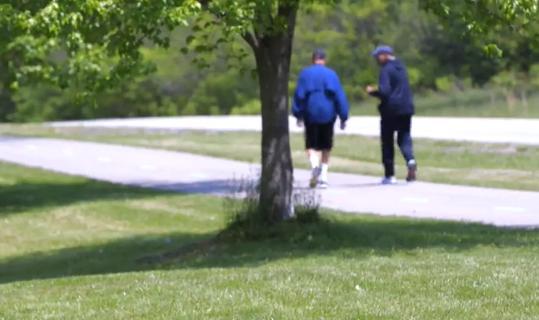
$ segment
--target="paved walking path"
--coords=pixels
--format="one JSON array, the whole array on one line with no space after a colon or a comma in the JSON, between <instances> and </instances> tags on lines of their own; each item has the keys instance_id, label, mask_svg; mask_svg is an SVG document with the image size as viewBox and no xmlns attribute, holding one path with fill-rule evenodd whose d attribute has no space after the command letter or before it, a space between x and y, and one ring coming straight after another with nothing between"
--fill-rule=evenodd
<instances>
[{"instance_id":1,"label":"paved walking path","mask_svg":"<svg viewBox=\"0 0 539 320\"><path fill-rule=\"evenodd\" d=\"M0 137L0 160L100 180L123 184L187 192L220 195L231 192L235 188L231 180L255 176L258 166L250 164L184 153L104 144L49 139L29 138L12 138ZM421 218L428 218L478 222L503 226L539 227L539 192L526 192L424 183L404 184L393 186L379 186L377 178L358 175L332 173L330 177L332 188L321 192L323 207L355 213L373 213L386 216L393 215ZM297 170L295 174L298 187L305 187L310 173L304 170Z\"/></svg>"},{"instance_id":2,"label":"paved walking path","mask_svg":"<svg viewBox=\"0 0 539 320\"><path fill-rule=\"evenodd\" d=\"M497 143L509 143L539 145L539 119L472 118L453 118L415 117L413 124L413 137L446 140ZM234 131L242 130L249 131L261 131L261 118L257 116L201 116L199 117L168 117L146 118L118 119L80 121L58 122L49 124L55 127L127 128L134 128L150 130L201 130ZM352 117L345 132L337 130L337 134L348 134L374 136L379 136L379 117ZM295 133L303 130L295 125L295 120L290 118L290 130Z\"/></svg>"}]
</instances>

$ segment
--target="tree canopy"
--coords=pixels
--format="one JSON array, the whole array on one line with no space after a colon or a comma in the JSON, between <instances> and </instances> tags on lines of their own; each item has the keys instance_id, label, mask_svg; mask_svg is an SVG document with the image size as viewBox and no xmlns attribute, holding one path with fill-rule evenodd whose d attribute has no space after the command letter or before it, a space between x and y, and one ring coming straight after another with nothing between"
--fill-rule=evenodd
<instances>
[{"instance_id":1,"label":"tree canopy","mask_svg":"<svg viewBox=\"0 0 539 320\"><path fill-rule=\"evenodd\" d=\"M256 87L250 79L254 63L241 36L247 31L253 32L254 1L0 1L0 84L0 118L16 120L49 119L146 115L259 113ZM366 97L360 86L376 79L376 69L367 55L374 45L382 42L394 45L409 66L415 90L445 90L451 82L468 81L480 85L492 81L497 74L507 71L526 74L538 60L537 22L531 18L534 13L533 1L523 2L504 11L496 5L514 1L474 1L473 11L465 10L465 3L419 0L401 1L387 0L365 1L343 1L334 5L329 1L307 1L301 3L293 54L293 76L308 60L313 47L325 47L330 54L331 64L341 75L350 97L357 102ZM503 56L486 55L485 47L495 53L503 50ZM261 1L258 8L267 8L273 1ZM477 16L470 26L472 12ZM85 98L90 93L93 99Z\"/></svg>"}]
</instances>

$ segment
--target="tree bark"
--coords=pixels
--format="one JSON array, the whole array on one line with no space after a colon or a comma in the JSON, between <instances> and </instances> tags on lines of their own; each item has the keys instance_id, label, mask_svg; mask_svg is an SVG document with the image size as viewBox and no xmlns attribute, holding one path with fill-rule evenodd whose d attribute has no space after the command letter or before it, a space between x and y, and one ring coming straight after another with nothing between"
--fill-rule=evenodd
<instances>
[{"instance_id":1,"label":"tree bark","mask_svg":"<svg viewBox=\"0 0 539 320\"><path fill-rule=\"evenodd\" d=\"M12 114L16 110L16 105L13 99L13 95L11 90L9 89L10 79L8 71L9 71L7 64L8 58L4 57L0 57L0 61L4 61L0 65L0 121L9 121L8 116Z\"/></svg>"},{"instance_id":2,"label":"tree bark","mask_svg":"<svg viewBox=\"0 0 539 320\"><path fill-rule=\"evenodd\" d=\"M0 121L10 121L9 116L15 111L16 107L16 105L13 99L12 92L8 89L5 88L5 84L3 88L0 84Z\"/></svg>"},{"instance_id":3,"label":"tree bark","mask_svg":"<svg viewBox=\"0 0 539 320\"><path fill-rule=\"evenodd\" d=\"M260 208L269 222L278 222L290 218L293 214L292 194L293 190L293 166L290 147L289 134L289 106L288 87L293 38L297 11L297 6L287 6L279 9L278 17L286 19L287 23L284 30L270 34L252 34L246 39L253 49L256 61L260 88L260 97L262 109L262 131L261 152L262 166L260 184Z\"/></svg>"}]
</instances>

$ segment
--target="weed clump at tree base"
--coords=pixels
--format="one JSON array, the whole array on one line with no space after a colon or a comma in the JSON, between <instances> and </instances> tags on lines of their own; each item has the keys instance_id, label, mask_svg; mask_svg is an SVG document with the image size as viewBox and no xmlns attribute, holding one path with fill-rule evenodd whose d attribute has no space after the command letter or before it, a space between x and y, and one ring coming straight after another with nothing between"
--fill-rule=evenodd
<instances>
[{"instance_id":1,"label":"weed clump at tree base","mask_svg":"<svg viewBox=\"0 0 539 320\"><path fill-rule=\"evenodd\" d=\"M259 202L259 195L257 183L252 182L242 182L240 189L232 196L225 199L225 210L229 216L229 221L226 228L218 234L218 239L226 241L231 241L248 240L252 241L276 238L287 238L291 236L300 238L304 236L308 238L308 231L328 223L320 217L320 200L314 191L310 191L301 190L296 192L293 197L294 213L292 217L284 221L274 221L270 219L261 206Z\"/></svg>"}]
</instances>

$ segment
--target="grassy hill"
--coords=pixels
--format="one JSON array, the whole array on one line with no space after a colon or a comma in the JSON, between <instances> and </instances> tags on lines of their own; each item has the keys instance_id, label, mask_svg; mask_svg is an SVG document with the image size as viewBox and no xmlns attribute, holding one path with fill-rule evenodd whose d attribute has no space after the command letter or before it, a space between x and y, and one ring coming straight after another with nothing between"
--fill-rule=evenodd
<instances>
[{"instance_id":1,"label":"grassy hill","mask_svg":"<svg viewBox=\"0 0 539 320\"><path fill-rule=\"evenodd\" d=\"M318 224L286 225L276 230L273 237L257 241L211 241L228 220L221 199L196 195L174 194L134 188L129 188L0 163L0 319L449 319L535 319L539 311L539 268L539 231L499 229L486 226L323 212L324 222ZM149 259L156 256L167 258Z\"/></svg>"},{"instance_id":2,"label":"grassy hill","mask_svg":"<svg viewBox=\"0 0 539 320\"><path fill-rule=\"evenodd\" d=\"M445 94L439 93L422 93L416 95L416 107L417 115L422 116L453 117L497 117L520 118L539 118L539 93L534 92L527 98L527 102L523 103L518 98L514 101L514 105L510 106L504 96L500 92L488 89L469 89L461 92L454 92ZM370 99L354 106L351 111L355 115L373 115L377 114L377 99Z\"/></svg>"}]
</instances>

